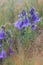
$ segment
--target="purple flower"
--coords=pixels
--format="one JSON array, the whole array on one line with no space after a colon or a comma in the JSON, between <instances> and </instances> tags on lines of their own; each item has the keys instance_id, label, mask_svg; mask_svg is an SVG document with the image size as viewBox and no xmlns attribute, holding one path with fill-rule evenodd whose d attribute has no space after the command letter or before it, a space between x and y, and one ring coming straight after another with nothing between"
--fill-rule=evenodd
<instances>
[{"instance_id":1,"label":"purple flower","mask_svg":"<svg viewBox=\"0 0 43 65\"><path fill-rule=\"evenodd\" d=\"M28 16L24 17L23 21L21 18L15 23L14 22L15 27L16 27L20 30L24 27L28 27L29 24L30 26L30 22L28 17L26 17Z\"/></svg>"},{"instance_id":2,"label":"purple flower","mask_svg":"<svg viewBox=\"0 0 43 65\"><path fill-rule=\"evenodd\" d=\"M14 54L14 53L11 47L9 47L9 54Z\"/></svg>"},{"instance_id":3,"label":"purple flower","mask_svg":"<svg viewBox=\"0 0 43 65\"><path fill-rule=\"evenodd\" d=\"M26 11L23 9L21 13L23 15L21 16L26 16Z\"/></svg>"},{"instance_id":4,"label":"purple flower","mask_svg":"<svg viewBox=\"0 0 43 65\"><path fill-rule=\"evenodd\" d=\"M9 41L10 44L14 43L13 42L13 38L10 38Z\"/></svg>"},{"instance_id":5,"label":"purple flower","mask_svg":"<svg viewBox=\"0 0 43 65\"><path fill-rule=\"evenodd\" d=\"M0 58L6 58L7 56L6 51L2 49L2 51L0 53Z\"/></svg>"},{"instance_id":6,"label":"purple flower","mask_svg":"<svg viewBox=\"0 0 43 65\"><path fill-rule=\"evenodd\" d=\"M1 30L0 31L0 39L4 39L5 36L5 32Z\"/></svg>"},{"instance_id":7,"label":"purple flower","mask_svg":"<svg viewBox=\"0 0 43 65\"><path fill-rule=\"evenodd\" d=\"M23 21L24 23L25 24L22 26L27 27L30 25L30 21L28 17L25 17Z\"/></svg>"},{"instance_id":8,"label":"purple flower","mask_svg":"<svg viewBox=\"0 0 43 65\"><path fill-rule=\"evenodd\" d=\"M36 12L32 17L33 24L34 23L41 21L40 20L39 14Z\"/></svg>"},{"instance_id":9,"label":"purple flower","mask_svg":"<svg viewBox=\"0 0 43 65\"><path fill-rule=\"evenodd\" d=\"M3 58L6 58L7 56L6 51L4 50L2 50Z\"/></svg>"},{"instance_id":10,"label":"purple flower","mask_svg":"<svg viewBox=\"0 0 43 65\"><path fill-rule=\"evenodd\" d=\"M30 15L33 15L35 11L35 8L31 6L29 10Z\"/></svg>"},{"instance_id":11,"label":"purple flower","mask_svg":"<svg viewBox=\"0 0 43 65\"><path fill-rule=\"evenodd\" d=\"M23 18L21 17L26 16L26 14L27 14L25 10L23 9L18 16L18 17Z\"/></svg>"},{"instance_id":12,"label":"purple flower","mask_svg":"<svg viewBox=\"0 0 43 65\"><path fill-rule=\"evenodd\" d=\"M20 31L23 27L23 23L21 18L19 19L18 20L18 21L14 23L14 26L18 28Z\"/></svg>"},{"instance_id":13,"label":"purple flower","mask_svg":"<svg viewBox=\"0 0 43 65\"><path fill-rule=\"evenodd\" d=\"M32 24L31 26L31 30L35 30L37 26L36 24Z\"/></svg>"}]
</instances>

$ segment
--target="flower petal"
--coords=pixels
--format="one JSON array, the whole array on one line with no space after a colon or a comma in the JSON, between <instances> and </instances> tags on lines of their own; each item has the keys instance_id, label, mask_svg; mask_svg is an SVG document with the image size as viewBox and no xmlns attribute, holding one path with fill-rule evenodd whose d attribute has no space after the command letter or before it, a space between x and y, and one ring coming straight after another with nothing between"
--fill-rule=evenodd
<instances>
[{"instance_id":1,"label":"flower petal","mask_svg":"<svg viewBox=\"0 0 43 65\"><path fill-rule=\"evenodd\" d=\"M30 21L28 17L25 17L24 20L24 25L22 26L27 27L30 25Z\"/></svg>"},{"instance_id":2,"label":"flower petal","mask_svg":"<svg viewBox=\"0 0 43 65\"><path fill-rule=\"evenodd\" d=\"M35 30L37 26L36 24L32 24L31 26L31 30Z\"/></svg>"},{"instance_id":3,"label":"flower petal","mask_svg":"<svg viewBox=\"0 0 43 65\"><path fill-rule=\"evenodd\" d=\"M2 49L1 53L0 54L0 58L6 58L7 56L6 51Z\"/></svg>"},{"instance_id":4,"label":"flower petal","mask_svg":"<svg viewBox=\"0 0 43 65\"><path fill-rule=\"evenodd\" d=\"M23 17L24 16L26 15L26 11L23 9L21 13Z\"/></svg>"},{"instance_id":5,"label":"flower petal","mask_svg":"<svg viewBox=\"0 0 43 65\"><path fill-rule=\"evenodd\" d=\"M11 47L9 47L9 54L13 54L14 53Z\"/></svg>"},{"instance_id":6,"label":"flower petal","mask_svg":"<svg viewBox=\"0 0 43 65\"><path fill-rule=\"evenodd\" d=\"M35 11L35 9L32 5L29 9L30 16L31 15L33 15Z\"/></svg>"},{"instance_id":7,"label":"flower petal","mask_svg":"<svg viewBox=\"0 0 43 65\"><path fill-rule=\"evenodd\" d=\"M0 31L0 39L4 39L5 36L5 32L1 30Z\"/></svg>"},{"instance_id":8,"label":"flower petal","mask_svg":"<svg viewBox=\"0 0 43 65\"><path fill-rule=\"evenodd\" d=\"M40 18L38 13L36 12L32 17L32 21L35 23L40 21Z\"/></svg>"},{"instance_id":9,"label":"flower petal","mask_svg":"<svg viewBox=\"0 0 43 65\"><path fill-rule=\"evenodd\" d=\"M18 28L20 31L22 29L23 25L22 19L20 18L16 23L15 21L14 26Z\"/></svg>"}]
</instances>

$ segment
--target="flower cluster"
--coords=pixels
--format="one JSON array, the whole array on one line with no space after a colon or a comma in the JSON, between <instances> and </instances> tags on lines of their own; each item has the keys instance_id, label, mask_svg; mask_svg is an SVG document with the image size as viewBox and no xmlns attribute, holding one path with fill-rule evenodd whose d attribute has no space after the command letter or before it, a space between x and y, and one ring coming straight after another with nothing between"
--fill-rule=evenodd
<instances>
[{"instance_id":1,"label":"flower cluster","mask_svg":"<svg viewBox=\"0 0 43 65\"><path fill-rule=\"evenodd\" d=\"M7 56L6 53L6 52L3 48L3 40L5 37L5 35L4 31L0 30L0 58L5 58Z\"/></svg>"},{"instance_id":2,"label":"flower cluster","mask_svg":"<svg viewBox=\"0 0 43 65\"><path fill-rule=\"evenodd\" d=\"M12 45L13 39L11 36L9 31L5 31L5 27L4 24L1 28L0 33L0 58L2 61L2 58L6 58L8 56L7 53L7 52L4 48L4 42L5 44L8 40L8 46L9 44L8 49L9 54L13 54L14 53L12 49Z\"/></svg>"},{"instance_id":3,"label":"flower cluster","mask_svg":"<svg viewBox=\"0 0 43 65\"><path fill-rule=\"evenodd\" d=\"M41 21L40 20L40 18L38 12L36 12L34 7L31 6L28 11L28 13L23 9L21 13L19 14L19 18L14 24L14 26L18 28L20 30L24 28L22 27L28 27L30 25L31 26L31 30L35 30L37 26L36 23L37 22ZM30 16L26 15L29 14L30 14Z\"/></svg>"}]
</instances>

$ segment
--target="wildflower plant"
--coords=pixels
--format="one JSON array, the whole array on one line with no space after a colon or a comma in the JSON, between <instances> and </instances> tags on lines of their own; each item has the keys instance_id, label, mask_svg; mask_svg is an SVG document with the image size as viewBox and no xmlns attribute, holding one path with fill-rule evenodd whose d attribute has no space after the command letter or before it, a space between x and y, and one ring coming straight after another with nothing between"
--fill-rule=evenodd
<instances>
[{"instance_id":1,"label":"wildflower plant","mask_svg":"<svg viewBox=\"0 0 43 65\"><path fill-rule=\"evenodd\" d=\"M28 11L28 13L25 10L22 10L22 12L19 14L20 16L19 19L14 24L15 27L17 27L20 30L23 29L24 27L27 28L30 25L31 29L33 28L33 29L35 29L34 27L36 27L37 24L35 24L40 21L39 13L35 11L35 8L31 6ZM27 14L30 14L30 16L28 16ZM22 17L21 17L22 14ZM26 13L27 13L27 14ZM34 25L34 26L33 26Z\"/></svg>"},{"instance_id":2,"label":"wildflower plant","mask_svg":"<svg viewBox=\"0 0 43 65\"><path fill-rule=\"evenodd\" d=\"M32 6L29 8L27 12L24 8L21 13L19 14L19 19L16 22L14 22L14 27L15 27L21 32L19 32L20 33L20 35L18 34L19 39L21 39L23 42L26 43L29 38L29 37L34 37L30 35L33 35L33 33L36 34L37 32L35 31L37 29L37 22L40 22L40 17L38 12L36 12L35 8ZM23 41L25 39L25 42ZM36 33L34 33L34 32L36 32ZM20 38L21 35L21 38ZM28 29L29 29L29 30ZM33 31L34 31L34 32ZM22 38L22 39L21 38ZM25 38L26 38L26 39Z\"/></svg>"}]
</instances>

